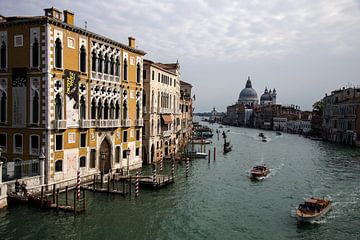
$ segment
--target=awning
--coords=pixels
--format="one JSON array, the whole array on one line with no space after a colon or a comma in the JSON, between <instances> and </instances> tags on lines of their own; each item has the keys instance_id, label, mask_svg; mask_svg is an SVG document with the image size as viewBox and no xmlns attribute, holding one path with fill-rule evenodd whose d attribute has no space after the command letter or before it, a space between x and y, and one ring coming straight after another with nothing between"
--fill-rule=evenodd
<instances>
[{"instance_id":1,"label":"awning","mask_svg":"<svg viewBox=\"0 0 360 240\"><path fill-rule=\"evenodd\" d=\"M168 115L162 115L162 118L165 124L171 124L172 123L172 119L171 115L166 114Z\"/></svg>"}]
</instances>

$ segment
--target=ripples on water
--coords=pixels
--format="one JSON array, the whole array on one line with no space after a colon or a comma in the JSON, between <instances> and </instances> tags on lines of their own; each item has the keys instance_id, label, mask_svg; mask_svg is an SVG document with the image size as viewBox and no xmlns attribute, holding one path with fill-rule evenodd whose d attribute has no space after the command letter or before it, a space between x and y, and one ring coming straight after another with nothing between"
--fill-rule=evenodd
<instances>
[{"instance_id":1,"label":"ripples on water","mask_svg":"<svg viewBox=\"0 0 360 240\"><path fill-rule=\"evenodd\" d=\"M211 147L211 163L206 159L199 159L191 163L190 176L186 180L184 165L176 164L176 182L167 188L156 191L141 189L140 198L136 200L103 194L88 194L88 209L86 213L75 218L70 214L43 211L25 206L15 207L0 211L0 239L354 239L359 238L360 220L360 150L305 139L296 135L284 134L278 137L275 132L263 131L269 141L263 143L258 136L260 130L240 128L225 128L233 146L233 151L224 156L221 151L223 141L215 136ZM295 217L295 208L307 198L313 196L323 196L333 200L333 208L323 219L315 224L297 224ZM254 165L266 163L271 171L268 177L260 181L250 181L248 172ZM217 147L217 159L213 161L213 146ZM164 164L168 171L170 165ZM143 168L144 173L151 170Z\"/></svg>"}]
</instances>

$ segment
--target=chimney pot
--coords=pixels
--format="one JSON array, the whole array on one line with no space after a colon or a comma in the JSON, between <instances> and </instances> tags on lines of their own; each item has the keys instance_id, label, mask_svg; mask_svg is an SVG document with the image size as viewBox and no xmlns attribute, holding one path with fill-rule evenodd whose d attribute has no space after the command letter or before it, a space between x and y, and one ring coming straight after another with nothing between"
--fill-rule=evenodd
<instances>
[{"instance_id":1,"label":"chimney pot","mask_svg":"<svg viewBox=\"0 0 360 240\"><path fill-rule=\"evenodd\" d=\"M134 48L135 48L135 38L133 37L128 37L129 43L129 47Z\"/></svg>"}]
</instances>

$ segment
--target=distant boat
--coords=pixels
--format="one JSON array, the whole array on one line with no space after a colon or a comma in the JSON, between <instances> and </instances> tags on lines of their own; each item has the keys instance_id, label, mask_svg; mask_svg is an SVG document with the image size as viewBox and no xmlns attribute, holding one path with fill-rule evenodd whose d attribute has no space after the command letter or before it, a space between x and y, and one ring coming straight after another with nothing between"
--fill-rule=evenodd
<instances>
[{"instance_id":1,"label":"distant boat","mask_svg":"<svg viewBox=\"0 0 360 240\"><path fill-rule=\"evenodd\" d=\"M250 170L250 177L253 179L261 179L267 176L270 172L269 168L265 165L258 165L254 167L252 168L254 169Z\"/></svg>"},{"instance_id":2,"label":"distant boat","mask_svg":"<svg viewBox=\"0 0 360 240\"><path fill-rule=\"evenodd\" d=\"M266 138L264 134L265 133L260 132L258 136L264 138Z\"/></svg>"},{"instance_id":3,"label":"distant boat","mask_svg":"<svg viewBox=\"0 0 360 240\"><path fill-rule=\"evenodd\" d=\"M263 137L262 142L267 142L266 138L264 138Z\"/></svg>"},{"instance_id":4,"label":"distant boat","mask_svg":"<svg viewBox=\"0 0 360 240\"><path fill-rule=\"evenodd\" d=\"M208 156L207 153L199 152L193 151L195 152L184 152L182 155L182 157L189 158L206 158Z\"/></svg>"},{"instance_id":5,"label":"distant boat","mask_svg":"<svg viewBox=\"0 0 360 240\"><path fill-rule=\"evenodd\" d=\"M209 140L203 139L194 139L190 141L190 143L197 144L209 144L213 143Z\"/></svg>"},{"instance_id":6,"label":"distant boat","mask_svg":"<svg viewBox=\"0 0 360 240\"><path fill-rule=\"evenodd\" d=\"M231 146L230 141L228 142L227 143L225 138L224 142L225 141L224 143L223 152L226 153L230 152L232 149L232 144Z\"/></svg>"},{"instance_id":7,"label":"distant boat","mask_svg":"<svg viewBox=\"0 0 360 240\"><path fill-rule=\"evenodd\" d=\"M282 133L280 132L276 132L277 135L282 135Z\"/></svg>"},{"instance_id":8,"label":"distant boat","mask_svg":"<svg viewBox=\"0 0 360 240\"><path fill-rule=\"evenodd\" d=\"M331 209L331 201L326 199L311 197L311 198L307 200L302 204L299 205L296 211L296 217L298 221L303 222L310 222L310 223L320 219Z\"/></svg>"},{"instance_id":9,"label":"distant boat","mask_svg":"<svg viewBox=\"0 0 360 240\"><path fill-rule=\"evenodd\" d=\"M311 140L317 141L321 141L322 139L323 138L315 137L310 137Z\"/></svg>"}]
</instances>

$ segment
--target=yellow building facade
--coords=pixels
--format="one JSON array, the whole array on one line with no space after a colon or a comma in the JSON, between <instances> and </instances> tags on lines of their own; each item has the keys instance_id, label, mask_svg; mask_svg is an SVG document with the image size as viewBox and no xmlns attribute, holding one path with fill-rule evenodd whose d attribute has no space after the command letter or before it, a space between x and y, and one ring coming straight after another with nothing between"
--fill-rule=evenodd
<instances>
[{"instance_id":1,"label":"yellow building facade","mask_svg":"<svg viewBox=\"0 0 360 240\"><path fill-rule=\"evenodd\" d=\"M143 88L142 73L144 52L135 48L135 39L130 37L127 45L74 26L74 14L66 10L62 12L54 8L45 9L45 16L33 17L0 17L0 146L2 150L1 161L8 163L5 177L16 173L16 169L11 169L11 163L19 163L38 158L42 153L46 156L45 167L45 183L55 182L75 177L78 170L84 175L99 172L105 173L141 167L142 115L142 95Z\"/></svg>"}]
</instances>

